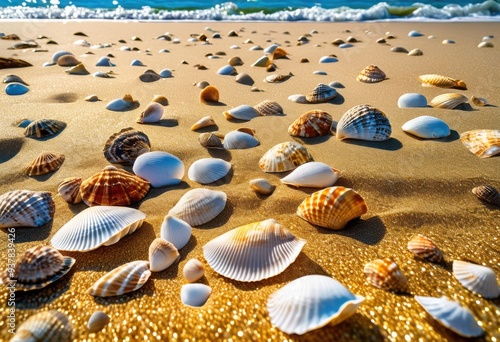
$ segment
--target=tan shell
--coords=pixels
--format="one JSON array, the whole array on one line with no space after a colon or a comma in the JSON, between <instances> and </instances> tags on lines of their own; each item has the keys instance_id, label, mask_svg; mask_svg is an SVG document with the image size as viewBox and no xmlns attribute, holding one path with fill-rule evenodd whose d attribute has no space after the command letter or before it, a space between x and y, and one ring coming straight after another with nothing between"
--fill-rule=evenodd
<instances>
[{"instance_id":1,"label":"tan shell","mask_svg":"<svg viewBox=\"0 0 500 342\"><path fill-rule=\"evenodd\" d=\"M63 55L57 59L57 65L61 66L70 67L75 66L81 63L74 55L68 54L70 55Z\"/></svg>"},{"instance_id":2,"label":"tan shell","mask_svg":"<svg viewBox=\"0 0 500 342\"><path fill-rule=\"evenodd\" d=\"M169 267L175 262L179 259L179 253L176 247L170 242L164 239L160 238L156 238L151 244L149 248L149 257L150 267L149 269L153 272L160 272L165 270Z\"/></svg>"},{"instance_id":3,"label":"tan shell","mask_svg":"<svg viewBox=\"0 0 500 342\"><path fill-rule=\"evenodd\" d=\"M77 75L88 75L89 73L89 72L82 63L80 63L75 66L69 68L64 71L68 74Z\"/></svg>"},{"instance_id":4,"label":"tan shell","mask_svg":"<svg viewBox=\"0 0 500 342\"><path fill-rule=\"evenodd\" d=\"M272 83L281 83L286 81L292 77L293 76L294 76L290 71L290 73L286 75L282 74L275 74L268 76L264 79L265 82Z\"/></svg>"},{"instance_id":5,"label":"tan shell","mask_svg":"<svg viewBox=\"0 0 500 342\"><path fill-rule=\"evenodd\" d=\"M257 178L259 179L254 179L249 182L250 188L255 192L259 194L267 196L272 194L274 191L275 187L271 184L267 180L262 178Z\"/></svg>"},{"instance_id":6,"label":"tan shell","mask_svg":"<svg viewBox=\"0 0 500 342\"><path fill-rule=\"evenodd\" d=\"M312 157L304 146L296 142L285 142L276 145L265 153L263 157L259 161L259 167L265 172L283 172L295 169L298 166L312 160Z\"/></svg>"},{"instance_id":7,"label":"tan shell","mask_svg":"<svg viewBox=\"0 0 500 342\"><path fill-rule=\"evenodd\" d=\"M481 158L486 158L491 157L500 153L500 130L478 129L480 130L473 130L465 132L460 135L460 139L465 146L474 154Z\"/></svg>"},{"instance_id":8,"label":"tan shell","mask_svg":"<svg viewBox=\"0 0 500 342\"><path fill-rule=\"evenodd\" d=\"M443 262L443 254L435 245L430 239L420 234L418 234L409 241L407 245L408 250L412 253L419 258L427 260L431 262L438 263Z\"/></svg>"},{"instance_id":9,"label":"tan shell","mask_svg":"<svg viewBox=\"0 0 500 342\"><path fill-rule=\"evenodd\" d=\"M152 100L152 102L155 102L160 104L164 106L167 106L169 104L168 100L165 96L161 95L155 95Z\"/></svg>"},{"instance_id":10,"label":"tan shell","mask_svg":"<svg viewBox=\"0 0 500 342\"><path fill-rule=\"evenodd\" d=\"M312 110L303 114L288 127L288 133L292 136L296 136L308 138L311 137L322 136L330 134L333 121L331 115L324 111L320 110Z\"/></svg>"},{"instance_id":11,"label":"tan shell","mask_svg":"<svg viewBox=\"0 0 500 342\"><path fill-rule=\"evenodd\" d=\"M137 123L154 123L160 121L164 113L164 109L162 105L156 102L150 102L145 109L136 120Z\"/></svg>"},{"instance_id":12,"label":"tan shell","mask_svg":"<svg viewBox=\"0 0 500 342\"><path fill-rule=\"evenodd\" d=\"M500 193L497 189L490 185L482 185L472 189L472 192L480 199L484 201L494 205L500 207Z\"/></svg>"},{"instance_id":13,"label":"tan shell","mask_svg":"<svg viewBox=\"0 0 500 342\"><path fill-rule=\"evenodd\" d=\"M73 326L69 318L62 312L54 310L50 310L37 313L26 320L18 327L15 334L10 341L12 342L31 341L37 341L50 342L54 341L61 342L68 342L72 341Z\"/></svg>"},{"instance_id":14,"label":"tan shell","mask_svg":"<svg viewBox=\"0 0 500 342\"><path fill-rule=\"evenodd\" d=\"M422 83L422 86L432 87L432 86L444 88L453 88L458 89L467 90L467 87L464 81L455 79L450 77L434 74L427 74L418 76L418 80Z\"/></svg>"},{"instance_id":15,"label":"tan shell","mask_svg":"<svg viewBox=\"0 0 500 342\"><path fill-rule=\"evenodd\" d=\"M194 124L191 126L191 130L194 131L198 130L199 129L211 126L216 126L215 120L214 120L212 116L205 116L199 120Z\"/></svg>"},{"instance_id":16,"label":"tan shell","mask_svg":"<svg viewBox=\"0 0 500 342\"><path fill-rule=\"evenodd\" d=\"M198 140L201 145L206 148L208 148L223 149L223 145L221 140L216 134L207 132L208 133L203 133L199 135Z\"/></svg>"},{"instance_id":17,"label":"tan shell","mask_svg":"<svg viewBox=\"0 0 500 342\"><path fill-rule=\"evenodd\" d=\"M35 176L42 175L58 170L61 166L65 159L65 155L54 152L44 151L29 163L27 167L26 167L23 172L29 176Z\"/></svg>"},{"instance_id":18,"label":"tan shell","mask_svg":"<svg viewBox=\"0 0 500 342\"><path fill-rule=\"evenodd\" d=\"M431 100L430 105L433 107L438 108L449 109L453 109L462 104L467 102L468 98L464 95L456 93L445 93L447 94L442 94L437 96Z\"/></svg>"},{"instance_id":19,"label":"tan shell","mask_svg":"<svg viewBox=\"0 0 500 342\"><path fill-rule=\"evenodd\" d=\"M475 96L471 96L470 101L471 99L471 102L478 106L482 107L487 105L488 103L488 101L486 99L477 97Z\"/></svg>"},{"instance_id":20,"label":"tan shell","mask_svg":"<svg viewBox=\"0 0 500 342\"><path fill-rule=\"evenodd\" d=\"M360 72L360 73L357 78L357 82L358 81L366 83L374 83L382 81L386 78L386 75L381 69L374 65L370 65L366 67Z\"/></svg>"},{"instance_id":21,"label":"tan shell","mask_svg":"<svg viewBox=\"0 0 500 342\"><path fill-rule=\"evenodd\" d=\"M253 107L263 116L276 115L283 115L283 109L277 102L269 100L264 100L258 104Z\"/></svg>"},{"instance_id":22,"label":"tan shell","mask_svg":"<svg viewBox=\"0 0 500 342\"><path fill-rule=\"evenodd\" d=\"M100 331L109 323L110 319L110 318L105 312L101 311L95 311L89 319L89 320L87 324L87 328L90 333L95 333Z\"/></svg>"},{"instance_id":23,"label":"tan shell","mask_svg":"<svg viewBox=\"0 0 500 342\"><path fill-rule=\"evenodd\" d=\"M187 281L191 283L195 282L200 279L204 276L204 268L202 263L197 259L190 259L185 265L183 269L183 273L184 277Z\"/></svg>"},{"instance_id":24,"label":"tan shell","mask_svg":"<svg viewBox=\"0 0 500 342\"><path fill-rule=\"evenodd\" d=\"M58 189L59 194L66 202L75 204L81 202L82 200L80 193L80 188L82 181L82 179L78 177L71 177L65 179L59 184Z\"/></svg>"},{"instance_id":25,"label":"tan shell","mask_svg":"<svg viewBox=\"0 0 500 342\"><path fill-rule=\"evenodd\" d=\"M218 89L214 86L209 85L202 90L199 97L201 102L205 104L211 103L215 103L219 102L219 93Z\"/></svg>"},{"instance_id":26,"label":"tan shell","mask_svg":"<svg viewBox=\"0 0 500 342\"><path fill-rule=\"evenodd\" d=\"M105 158L111 163L117 163L132 164L140 155L150 151L151 145L149 139L145 133L136 130L131 127L127 127L110 136L104 146L103 150Z\"/></svg>"},{"instance_id":27,"label":"tan shell","mask_svg":"<svg viewBox=\"0 0 500 342\"><path fill-rule=\"evenodd\" d=\"M240 66L244 64L244 62L240 59L242 58L235 56L237 57L233 57L228 60L228 64L232 66Z\"/></svg>"},{"instance_id":28,"label":"tan shell","mask_svg":"<svg viewBox=\"0 0 500 342\"><path fill-rule=\"evenodd\" d=\"M395 292L408 292L408 281L399 267L396 263L387 258L383 259L378 259L368 263L365 265L364 270L365 275L369 283L374 286L383 290Z\"/></svg>"}]
</instances>

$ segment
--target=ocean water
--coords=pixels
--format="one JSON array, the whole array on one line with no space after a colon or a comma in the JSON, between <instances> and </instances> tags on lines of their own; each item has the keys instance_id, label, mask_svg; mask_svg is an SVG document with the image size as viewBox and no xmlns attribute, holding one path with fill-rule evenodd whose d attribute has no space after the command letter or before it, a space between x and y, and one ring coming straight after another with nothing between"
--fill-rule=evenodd
<instances>
[{"instance_id":1,"label":"ocean water","mask_svg":"<svg viewBox=\"0 0 500 342\"><path fill-rule=\"evenodd\" d=\"M249 20L272 21L354 21L387 20L500 20L500 0L490 0L474 3L469 0L433 1L416 2L406 1L377 2L365 0L347 1L337 0L329 0L315 3L305 0L240 0L222 3L217 0L102 0L0 0L0 19L80 19L167 20Z\"/></svg>"}]
</instances>

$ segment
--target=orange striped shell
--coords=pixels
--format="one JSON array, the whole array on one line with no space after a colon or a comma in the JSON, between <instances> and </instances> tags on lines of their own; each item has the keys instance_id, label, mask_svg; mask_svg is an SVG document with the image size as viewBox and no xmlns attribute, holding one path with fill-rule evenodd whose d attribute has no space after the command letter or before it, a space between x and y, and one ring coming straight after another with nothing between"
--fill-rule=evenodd
<instances>
[{"instance_id":1,"label":"orange striped shell","mask_svg":"<svg viewBox=\"0 0 500 342\"><path fill-rule=\"evenodd\" d=\"M333 121L331 115L324 111L320 110L312 110L303 114L289 126L288 133L293 136L306 137L306 138L326 135L330 133L331 128Z\"/></svg>"},{"instance_id":2,"label":"orange striped shell","mask_svg":"<svg viewBox=\"0 0 500 342\"><path fill-rule=\"evenodd\" d=\"M409 251L419 258L427 260L435 263L439 263L443 260L443 256L442 252L438 249L432 241L426 237L420 234L418 234L409 241L407 247Z\"/></svg>"},{"instance_id":3,"label":"orange striped shell","mask_svg":"<svg viewBox=\"0 0 500 342\"><path fill-rule=\"evenodd\" d=\"M65 159L65 155L53 152L44 151L28 164L24 171L28 176L34 176L46 174L59 169L63 163Z\"/></svg>"},{"instance_id":4,"label":"orange striped shell","mask_svg":"<svg viewBox=\"0 0 500 342\"><path fill-rule=\"evenodd\" d=\"M364 270L365 275L369 283L374 286L383 290L395 292L408 292L408 282L402 271L396 263L387 258L383 259L378 259L370 262L365 265Z\"/></svg>"},{"instance_id":5,"label":"orange striped shell","mask_svg":"<svg viewBox=\"0 0 500 342\"><path fill-rule=\"evenodd\" d=\"M357 77L357 81L363 82L366 83L374 83L382 81L386 78L386 75L381 69L374 65L370 65L366 67L365 67Z\"/></svg>"},{"instance_id":6,"label":"orange striped shell","mask_svg":"<svg viewBox=\"0 0 500 342\"><path fill-rule=\"evenodd\" d=\"M428 86L426 87L432 86L446 88L454 88L458 89L467 90L467 87L464 81L460 80L454 79L450 77L434 74L427 74L418 76L418 80L422 83L422 86Z\"/></svg>"},{"instance_id":7,"label":"orange striped shell","mask_svg":"<svg viewBox=\"0 0 500 342\"><path fill-rule=\"evenodd\" d=\"M313 160L312 157L304 146L296 142L285 142L276 145L265 153L263 157L259 161L259 167L265 172L283 172L295 169L298 166Z\"/></svg>"}]
</instances>

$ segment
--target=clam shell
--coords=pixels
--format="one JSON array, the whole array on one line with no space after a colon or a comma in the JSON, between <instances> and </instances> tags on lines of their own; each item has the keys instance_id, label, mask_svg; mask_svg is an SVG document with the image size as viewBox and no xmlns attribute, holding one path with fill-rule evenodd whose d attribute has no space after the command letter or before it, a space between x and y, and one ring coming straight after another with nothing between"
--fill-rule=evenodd
<instances>
[{"instance_id":1,"label":"clam shell","mask_svg":"<svg viewBox=\"0 0 500 342\"><path fill-rule=\"evenodd\" d=\"M19 227L38 227L43 225L50 221L53 217L55 212L55 204L50 193L51 192L41 192L26 190L13 190L0 196L0 228Z\"/></svg>"},{"instance_id":2,"label":"clam shell","mask_svg":"<svg viewBox=\"0 0 500 342\"><path fill-rule=\"evenodd\" d=\"M305 95L299 94L289 95L288 100L289 100L296 103L310 103L307 100Z\"/></svg>"},{"instance_id":3,"label":"clam shell","mask_svg":"<svg viewBox=\"0 0 500 342\"><path fill-rule=\"evenodd\" d=\"M95 66L99 66L112 67L116 65L112 63L109 57L107 57L103 56L105 57L101 57L97 62Z\"/></svg>"},{"instance_id":4,"label":"clam shell","mask_svg":"<svg viewBox=\"0 0 500 342\"><path fill-rule=\"evenodd\" d=\"M324 56L319 59L319 63L333 63L338 61L338 59L332 56Z\"/></svg>"},{"instance_id":5,"label":"clam shell","mask_svg":"<svg viewBox=\"0 0 500 342\"><path fill-rule=\"evenodd\" d=\"M7 270L2 273L0 279L1 283L7 286L15 282L15 291L26 291L44 288L67 274L75 262L75 259L63 256L55 249L49 246L40 246L40 245L29 249L22 255L16 263L12 275Z\"/></svg>"},{"instance_id":6,"label":"clam shell","mask_svg":"<svg viewBox=\"0 0 500 342\"><path fill-rule=\"evenodd\" d=\"M67 51L61 50L56 52L55 52L52 57L51 61L52 62L48 64L50 65L54 65L56 64L58 59L62 56L67 55L73 55L72 53Z\"/></svg>"},{"instance_id":7,"label":"clam shell","mask_svg":"<svg viewBox=\"0 0 500 342\"><path fill-rule=\"evenodd\" d=\"M338 123L336 131L336 137L340 140L348 138L371 141L384 141L389 139L392 132L392 129L388 117L380 110L374 107L367 105L357 105L345 112Z\"/></svg>"},{"instance_id":8,"label":"clam shell","mask_svg":"<svg viewBox=\"0 0 500 342\"><path fill-rule=\"evenodd\" d=\"M254 179L249 182L250 188L257 193L262 195L266 195L267 196L272 194L274 190L275 187L271 184L267 180L262 178L257 178L259 179Z\"/></svg>"},{"instance_id":9,"label":"clam shell","mask_svg":"<svg viewBox=\"0 0 500 342\"><path fill-rule=\"evenodd\" d=\"M482 185L472 189L472 192L480 199L484 201L497 206L500 207L500 193L497 189L490 185Z\"/></svg>"},{"instance_id":10,"label":"clam shell","mask_svg":"<svg viewBox=\"0 0 500 342\"><path fill-rule=\"evenodd\" d=\"M363 69L357 77L357 81L363 82L366 83L374 83L382 81L386 78L386 75L381 69L374 65L369 65Z\"/></svg>"},{"instance_id":11,"label":"clam shell","mask_svg":"<svg viewBox=\"0 0 500 342\"><path fill-rule=\"evenodd\" d=\"M467 102L468 98L464 95L455 93L445 93L447 94L442 94L435 97L431 100L430 105L433 107L438 108L449 109L453 109L462 104Z\"/></svg>"},{"instance_id":12,"label":"clam shell","mask_svg":"<svg viewBox=\"0 0 500 342\"><path fill-rule=\"evenodd\" d=\"M167 78L172 77L172 74L173 76L172 70L168 69L162 69L159 74L162 78Z\"/></svg>"},{"instance_id":13,"label":"clam shell","mask_svg":"<svg viewBox=\"0 0 500 342\"><path fill-rule=\"evenodd\" d=\"M325 135L330 134L331 128L333 121L331 115L324 111L320 110L312 110L303 114L288 127L288 134L294 136L305 137L305 138L321 136Z\"/></svg>"},{"instance_id":14,"label":"clam shell","mask_svg":"<svg viewBox=\"0 0 500 342\"><path fill-rule=\"evenodd\" d=\"M66 73L72 75L86 75L90 74L89 72L82 63L80 63L76 65L65 70Z\"/></svg>"},{"instance_id":15,"label":"clam shell","mask_svg":"<svg viewBox=\"0 0 500 342\"><path fill-rule=\"evenodd\" d=\"M198 226L209 222L222 212L226 204L227 196L224 192L211 190L203 188L196 189L193 189L187 192L181 197L177 203L168 213L168 214L176 217L186 222L191 226Z\"/></svg>"},{"instance_id":16,"label":"clam shell","mask_svg":"<svg viewBox=\"0 0 500 342\"><path fill-rule=\"evenodd\" d=\"M497 282L495 273L491 268L459 260L453 260L453 275L463 286L472 292L485 298L492 299L500 296L500 288Z\"/></svg>"},{"instance_id":17,"label":"clam shell","mask_svg":"<svg viewBox=\"0 0 500 342\"><path fill-rule=\"evenodd\" d=\"M189 241L192 233L192 228L189 224L182 220L178 218L171 215L166 215L160 229L160 234L161 238L172 243L178 250L182 249Z\"/></svg>"},{"instance_id":18,"label":"clam shell","mask_svg":"<svg viewBox=\"0 0 500 342\"><path fill-rule=\"evenodd\" d=\"M312 157L304 146L295 142L285 142L276 145L266 152L259 161L259 167L265 172L283 172L295 169L297 167L307 162L312 161Z\"/></svg>"},{"instance_id":19,"label":"clam shell","mask_svg":"<svg viewBox=\"0 0 500 342\"><path fill-rule=\"evenodd\" d=\"M84 98L85 101L92 102L100 101L97 95L93 94L89 95Z\"/></svg>"},{"instance_id":20,"label":"clam shell","mask_svg":"<svg viewBox=\"0 0 500 342\"><path fill-rule=\"evenodd\" d=\"M106 159L111 163L118 163L131 164L141 155L150 151L151 145L149 139L145 133L136 130L131 127L127 127L110 136L105 144L103 151Z\"/></svg>"},{"instance_id":21,"label":"clam shell","mask_svg":"<svg viewBox=\"0 0 500 342\"><path fill-rule=\"evenodd\" d=\"M204 257L212 268L221 275L234 280L247 282L251 282L269 278L281 273L291 264L295 261L306 241L296 237L282 225L272 218L264 221L251 223L231 230L208 242L203 248Z\"/></svg>"},{"instance_id":22,"label":"clam shell","mask_svg":"<svg viewBox=\"0 0 500 342\"><path fill-rule=\"evenodd\" d=\"M95 311L91 316L87 324L87 328L90 333L95 333L100 331L109 323L110 319L110 318L105 312L101 311Z\"/></svg>"},{"instance_id":23,"label":"clam shell","mask_svg":"<svg viewBox=\"0 0 500 342\"><path fill-rule=\"evenodd\" d=\"M240 66L244 64L240 57L234 56L236 57L233 57L228 60L228 64L231 66Z\"/></svg>"},{"instance_id":24,"label":"clam shell","mask_svg":"<svg viewBox=\"0 0 500 342\"><path fill-rule=\"evenodd\" d=\"M411 56L421 56L423 55L423 51L421 49L415 48L408 52L408 55Z\"/></svg>"},{"instance_id":25,"label":"clam shell","mask_svg":"<svg viewBox=\"0 0 500 342\"><path fill-rule=\"evenodd\" d=\"M455 79L453 78L436 74L426 74L418 76L418 80L422 83L422 86L428 86L426 87L432 86L444 88L451 88L467 90L467 87L464 81Z\"/></svg>"},{"instance_id":26,"label":"clam shell","mask_svg":"<svg viewBox=\"0 0 500 342\"><path fill-rule=\"evenodd\" d=\"M143 82L148 83L157 81L161 79L162 77L162 76L158 74L153 70L149 69L139 76L139 79Z\"/></svg>"},{"instance_id":27,"label":"clam shell","mask_svg":"<svg viewBox=\"0 0 500 342\"><path fill-rule=\"evenodd\" d=\"M164 113L164 109L162 105L156 102L150 102L145 109L140 115L136 121L136 122L141 123L154 123L160 121Z\"/></svg>"},{"instance_id":28,"label":"clam shell","mask_svg":"<svg viewBox=\"0 0 500 342\"><path fill-rule=\"evenodd\" d=\"M267 67L271 64L271 60L269 57L264 55L264 56L261 57L250 66L254 67Z\"/></svg>"},{"instance_id":29,"label":"clam shell","mask_svg":"<svg viewBox=\"0 0 500 342\"><path fill-rule=\"evenodd\" d=\"M409 241L407 245L408 250L413 253L417 257L435 263L439 263L443 261L443 255L441 251L435 245L430 239L420 234L418 234Z\"/></svg>"},{"instance_id":30,"label":"clam shell","mask_svg":"<svg viewBox=\"0 0 500 342\"><path fill-rule=\"evenodd\" d=\"M250 86L252 86L255 82L251 76L245 73L240 73L235 77L235 81L238 83Z\"/></svg>"},{"instance_id":31,"label":"clam shell","mask_svg":"<svg viewBox=\"0 0 500 342\"><path fill-rule=\"evenodd\" d=\"M466 308L461 306L458 302L451 300L444 296L440 298L419 296L415 296L415 300L423 307L425 311L442 325L460 335L466 337L476 337L482 335L484 332L482 328L478 325L471 311Z\"/></svg>"},{"instance_id":32,"label":"clam shell","mask_svg":"<svg viewBox=\"0 0 500 342\"><path fill-rule=\"evenodd\" d=\"M26 93L30 90L28 87L23 84L19 83L10 83L6 85L5 89L5 93L8 95L14 96L18 95L22 95Z\"/></svg>"},{"instance_id":33,"label":"clam shell","mask_svg":"<svg viewBox=\"0 0 500 342\"><path fill-rule=\"evenodd\" d=\"M208 103L215 103L219 102L219 93L218 89L214 86L208 85L200 92L200 97L199 95L200 102L207 104Z\"/></svg>"},{"instance_id":34,"label":"clam shell","mask_svg":"<svg viewBox=\"0 0 500 342\"><path fill-rule=\"evenodd\" d=\"M306 96L306 100L310 103L321 103L326 102L333 98L337 95L337 91L333 88L325 84L320 83L314 88L312 92L307 94Z\"/></svg>"},{"instance_id":35,"label":"clam shell","mask_svg":"<svg viewBox=\"0 0 500 342\"><path fill-rule=\"evenodd\" d=\"M63 55L57 59L57 60L56 64L60 66L70 67L75 66L81 63L74 55L70 54L68 55Z\"/></svg>"},{"instance_id":36,"label":"clam shell","mask_svg":"<svg viewBox=\"0 0 500 342\"><path fill-rule=\"evenodd\" d=\"M308 275L297 279L289 283L270 295L267 304L267 308L272 324L288 334L295 334L302 335L310 331L318 329L328 324L333 325L340 323L353 315L364 300L364 297L352 294L348 289L335 279L321 275Z\"/></svg>"},{"instance_id":37,"label":"clam shell","mask_svg":"<svg viewBox=\"0 0 500 342\"><path fill-rule=\"evenodd\" d=\"M199 120L194 124L191 126L191 130L194 131L195 131L199 129L211 126L216 126L215 120L210 116L205 116Z\"/></svg>"},{"instance_id":38,"label":"clam shell","mask_svg":"<svg viewBox=\"0 0 500 342\"><path fill-rule=\"evenodd\" d=\"M254 106L254 110L255 108L262 116L277 115L283 115L283 109L277 102L269 100L265 100Z\"/></svg>"},{"instance_id":39,"label":"clam shell","mask_svg":"<svg viewBox=\"0 0 500 342\"><path fill-rule=\"evenodd\" d=\"M38 341L49 342L53 341L64 342L68 342L72 341L73 326L69 318L62 312L54 310L39 312L30 317L17 328L15 334L10 341L13 342Z\"/></svg>"},{"instance_id":40,"label":"clam shell","mask_svg":"<svg viewBox=\"0 0 500 342\"><path fill-rule=\"evenodd\" d=\"M4 76L3 83L9 84L7 83L18 83L26 85L24 86L29 86L29 84L25 82L22 78L16 75L11 74Z\"/></svg>"},{"instance_id":41,"label":"clam shell","mask_svg":"<svg viewBox=\"0 0 500 342\"><path fill-rule=\"evenodd\" d=\"M169 104L168 100L165 96L161 95L155 95L152 100L152 102L155 102L160 104L164 106L167 106Z\"/></svg>"},{"instance_id":42,"label":"clam shell","mask_svg":"<svg viewBox=\"0 0 500 342\"><path fill-rule=\"evenodd\" d=\"M165 270L169 267L175 262L179 259L179 253L177 248L170 242L162 238L156 238L151 244L149 248L149 260L150 264L149 267L150 271L155 272L160 272Z\"/></svg>"},{"instance_id":43,"label":"clam shell","mask_svg":"<svg viewBox=\"0 0 500 342\"><path fill-rule=\"evenodd\" d=\"M402 126L402 130L406 132L421 138L426 139L436 139L446 137L450 135L450 130L447 124L443 121L435 117L429 116L419 116L407 122Z\"/></svg>"},{"instance_id":44,"label":"clam shell","mask_svg":"<svg viewBox=\"0 0 500 342\"><path fill-rule=\"evenodd\" d=\"M188 178L193 181L197 182L201 184L208 184L216 181L226 176L231 168L231 164L224 160L217 158L204 158L196 161L192 164L188 170ZM226 137L230 135L229 133Z\"/></svg>"},{"instance_id":45,"label":"clam shell","mask_svg":"<svg viewBox=\"0 0 500 342\"><path fill-rule=\"evenodd\" d=\"M408 50L407 49L403 47L395 46L396 47L392 47L391 50L392 52L401 53L408 53Z\"/></svg>"},{"instance_id":46,"label":"clam shell","mask_svg":"<svg viewBox=\"0 0 500 342\"><path fill-rule=\"evenodd\" d=\"M408 283L406 278L397 264L386 257L385 259L377 259L366 264L364 268L364 272L368 282L372 285L383 290L395 292L408 292Z\"/></svg>"},{"instance_id":47,"label":"clam shell","mask_svg":"<svg viewBox=\"0 0 500 342\"><path fill-rule=\"evenodd\" d=\"M58 186L58 193L66 202L75 204L81 202L82 200L80 193L80 186L82 182L82 179L78 177L71 177L63 180Z\"/></svg>"},{"instance_id":48,"label":"clam shell","mask_svg":"<svg viewBox=\"0 0 500 342\"><path fill-rule=\"evenodd\" d=\"M486 99L477 97L475 96L471 96L470 101L471 99L471 102L478 106L482 107L487 105L488 103L488 101Z\"/></svg>"},{"instance_id":49,"label":"clam shell","mask_svg":"<svg viewBox=\"0 0 500 342\"><path fill-rule=\"evenodd\" d=\"M66 123L56 120L52 119L48 119L42 118L43 119L36 120L32 122L26 127L24 132L25 136L33 138L43 138L54 135L61 131L66 127Z\"/></svg>"},{"instance_id":50,"label":"clam shell","mask_svg":"<svg viewBox=\"0 0 500 342\"><path fill-rule=\"evenodd\" d=\"M107 104L105 108L112 111L124 111L132 109L132 108L136 102L136 100L135 102L130 94L125 94L123 98L119 99L115 99L111 101Z\"/></svg>"},{"instance_id":51,"label":"clam shell","mask_svg":"<svg viewBox=\"0 0 500 342\"><path fill-rule=\"evenodd\" d=\"M182 304L193 307L200 307L204 305L208 299L211 293L211 289L208 285L202 284L184 284L181 289L181 295L180 293Z\"/></svg>"},{"instance_id":52,"label":"clam shell","mask_svg":"<svg viewBox=\"0 0 500 342\"><path fill-rule=\"evenodd\" d=\"M489 41L484 41L478 44L478 48L493 48L494 46L493 42Z\"/></svg>"},{"instance_id":53,"label":"clam shell","mask_svg":"<svg viewBox=\"0 0 500 342\"><path fill-rule=\"evenodd\" d=\"M180 183L184 175L185 170L183 162L175 156L169 153L161 151L154 151L145 153L139 156L134 163L133 168L134 173L150 182L152 186L156 188L165 186L176 185Z\"/></svg>"},{"instance_id":54,"label":"clam shell","mask_svg":"<svg viewBox=\"0 0 500 342\"><path fill-rule=\"evenodd\" d=\"M286 81L292 77L293 76L294 76L290 71L290 73L286 75L282 74L275 74L265 77L264 81L270 83L281 83Z\"/></svg>"},{"instance_id":55,"label":"clam shell","mask_svg":"<svg viewBox=\"0 0 500 342\"><path fill-rule=\"evenodd\" d=\"M142 287L150 277L151 272L148 268L150 262L144 261L133 261L120 266L107 273L93 284L87 291L91 296L103 297L116 296L135 291Z\"/></svg>"},{"instance_id":56,"label":"clam shell","mask_svg":"<svg viewBox=\"0 0 500 342\"><path fill-rule=\"evenodd\" d=\"M201 145L206 148L211 148L220 149L224 148L221 140L216 134L212 133L203 133L199 135L198 140Z\"/></svg>"},{"instance_id":57,"label":"clam shell","mask_svg":"<svg viewBox=\"0 0 500 342\"><path fill-rule=\"evenodd\" d=\"M217 71L217 74L222 75L236 75L237 73L236 69L232 66L231 65L227 65L222 67Z\"/></svg>"},{"instance_id":58,"label":"clam shell","mask_svg":"<svg viewBox=\"0 0 500 342\"><path fill-rule=\"evenodd\" d=\"M24 173L31 177L45 174L55 171L59 169L63 163L65 159L65 155L54 152L45 151L40 154L28 164L28 166L24 169Z\"/></svg>"},{"instance_id":59,"label":"clam shell","mask_svg":"<svg viewBox=\"0 0 500 342\"><path fill-rule=\"evenodd\" d=\"M486 158L491 157L500 153L500 130L490 130L486 129L484 130L480 129L478 130L473 130L465 132L460 135L460 139L465 146L473 153L481 158Z\"/></svg>"},{"instance_id":60,"label":"clam shell","mask_svg":"<svg viewBox=\"0 0 500 342\"><path fill-rule=\"evenodd\" d=\"M398 100L398 107L401 108L415 108L426 107L427 105L427 101L424 95L416 93L407 93L402 95L401 95Z\"/></svg>"},{"instance_id":61,"label":"clam shell","mask_svg":"<svg viewBox=\"0 0 500 342\"><path fill-rule=\"evenodd\" d=\"M420 37L424 35L420 32L415 30L413 30L409 32L408 35L410 37Z\"/></svg>"},{"instance_id":62,"label":"clam shell","mask_svg":"<svg viewBox=\"0 0 500 342\"><path fill-rule=\"evenodd\" d=\"M326 188L331 186L338 180L340 172L321 162L309 162L299 166L288 175L280 180L282 183L298 187Z\"/></svg>"},{"instance_id":63,"label":"clam shell","mask_svg":"<svg viewBox=\"0 0 500 342\"><path fill-rule=\"evenodd\" d=\"M252 148L260 144L259 140L252 135L239 131L231 131L225 135L224 139L223 144L224 149L228 150L237 149L245 149Z\"/></svg>"},{"instance_id":64,"label":"clam shell","mask_svg":"<svg viewBox=\"0 0 500 342\"><path fill-rule=\"evenodd\" d=\"M256 117L260 116L260 114L254 107L247 105L243 104L243 105L238 106L223 112L223 114L227 120L235 119L248 121Z\"/></svg>"},{"instance_id":65,"label":"clam shell","mask_svg":"<svg viewBox=\"0 0 500 342\"><path fill-rule=\"evenodd\" d=\"M197 281L203 277L204 275L204 268L202 263L197 259L190 259L185 265L183 269L183 273L184 277L188 282L192 283Z\"/></svg>"}]
</instances>

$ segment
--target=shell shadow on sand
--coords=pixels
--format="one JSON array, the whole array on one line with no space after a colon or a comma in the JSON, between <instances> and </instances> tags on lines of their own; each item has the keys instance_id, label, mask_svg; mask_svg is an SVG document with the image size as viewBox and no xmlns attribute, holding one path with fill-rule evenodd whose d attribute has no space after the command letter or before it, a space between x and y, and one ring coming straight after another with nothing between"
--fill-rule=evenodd
<instances>
[{"instance_id":1,"label":"shell shadow on sand","mask_svg":"<svg viewBox=\"0 0 500 342\"><path fill-rule=\"evenodd\" d=\"M454 130L450 130L450 134L446 137L435 139L429 139L421 138L407 132L404 132L406 135L417 140L422 141L429 140L439 142L452 142L457 140L460 138L460 134L456 131Z\"/></svg>"},{"instance_id":2,"label":"shell shadow on sand","mask_svg":"<svg viewBox=\"0 0 500 342\"><path fill-rule=\"evenodd\" d=\"M4 163L8 161L17 155L21 149L24 143L25 139L21 137L7 137L3 138L0 138L0 164Z\"/></svg>"},{"instance_id":3,"label":"shell shadow on sand","mask_svg":"<svg viewBox=\"0 0 500 342\"><path fill-rule=\"evenodd\" d=\"M385 141L376 142L368 141L353 139L344 139L343 142L346 143L360 146L379 149L383 150L394 151L401 149L404 145L397 139L392 137Z\"/></svg>"},{"instance_id":4,"label":"shell shadow on sand","mask_svg":"<svg viewBox=\"0 0 500 342\"><path fill-rule=\"evenodd\" d=\"M342 230L333 230L315 226L320 233L336 234L351 238L368 245L376 245L383 239L387 231L385 224L378 215L367 219L358 218L351 220Z\"/></svg>"}]
</instances>

